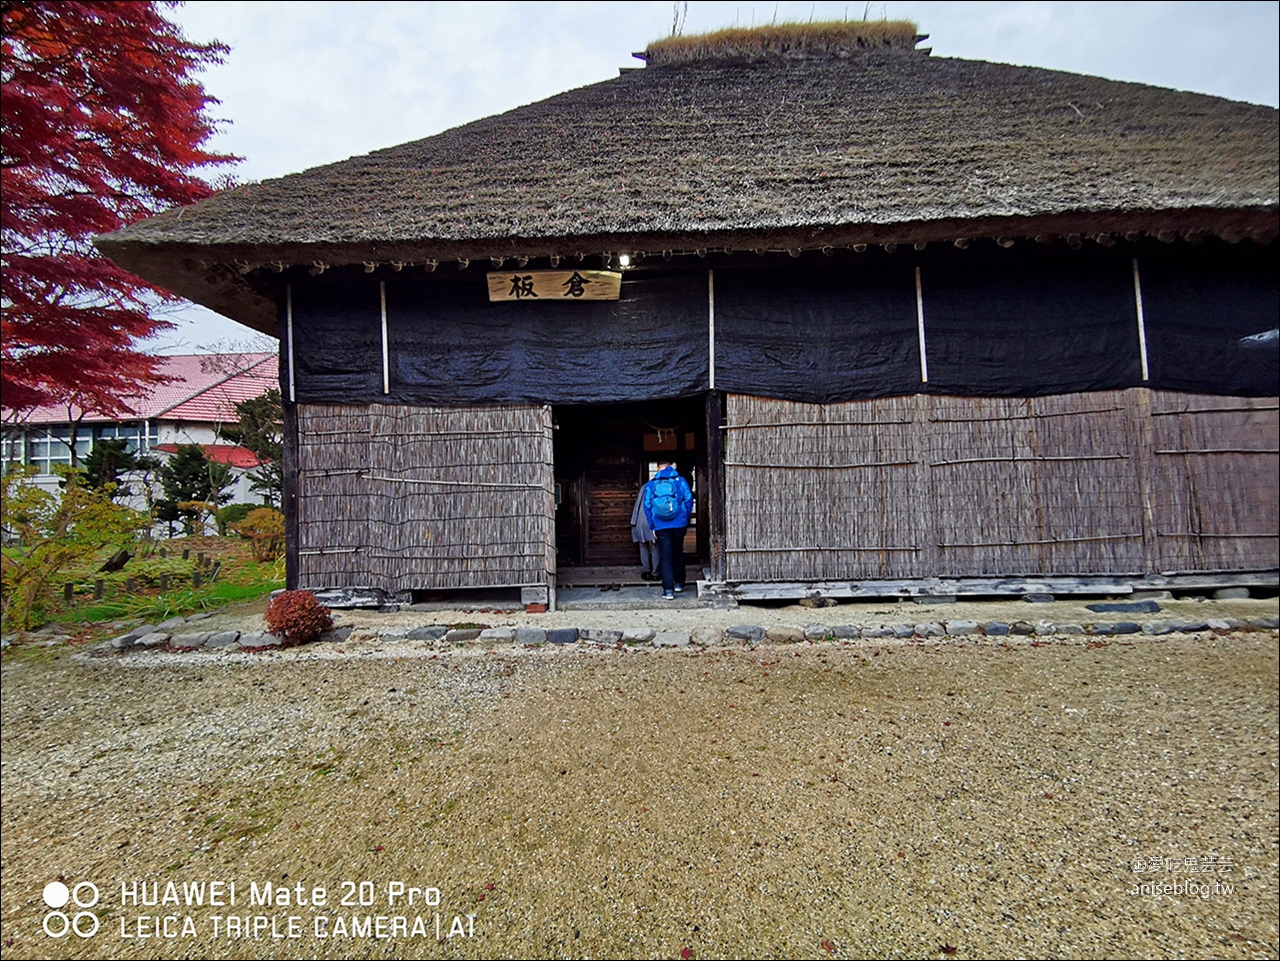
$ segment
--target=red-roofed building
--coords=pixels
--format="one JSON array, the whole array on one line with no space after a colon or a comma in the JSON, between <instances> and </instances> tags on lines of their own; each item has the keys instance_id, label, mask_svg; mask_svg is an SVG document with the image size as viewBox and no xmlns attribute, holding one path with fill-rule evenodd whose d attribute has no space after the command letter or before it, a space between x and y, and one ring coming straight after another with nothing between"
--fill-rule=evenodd
<instances>
[{"instance_id":1,"label":"red-roofed building","mask_svg":"<svg viewBox=\"0 0 1280 961\"><path fill-rule=\"evenodd\" d=\"M3 463L26 463L38 468L37 482L47 486L56 483L53 468L59 464L70 464L73 433L78 460L87 455L97 440L125 438L131 451L172 454L182 445L199 444L214 461L231 465L237 475L235 501L261 500L250 491L246 472L259 465L256 457L246 449L220 442L222 428L237 423L236 403L261 395L277 384L277 356L273 353L172 355L161 358L160 373L171 380L121 400L134 415L123 419L72 407L42 407L21 413L4 408Z\"/></svg>"}]
</instances>

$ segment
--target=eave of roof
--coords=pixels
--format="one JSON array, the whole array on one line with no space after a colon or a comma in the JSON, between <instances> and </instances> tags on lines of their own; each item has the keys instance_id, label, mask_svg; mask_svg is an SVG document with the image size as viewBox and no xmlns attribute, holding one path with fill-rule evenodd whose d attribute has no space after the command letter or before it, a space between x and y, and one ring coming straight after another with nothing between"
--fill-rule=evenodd
<instances>
[{"instance_id":1,"label":"eave of roof","mask_svg":"<svg viewBox=\"0 0 1280 961\"><path fill-rule=\"evenodd\" d=\"M615 251L802 250L828 246L924 244L965 239L1170 234L1272 240L1280 220L1277 110L1217 98L1034 68L926 57L920 51L876 50L841 56L776 56L646 68L421 140L272 181L247 185L99 239L102 251L132 271L273 334L277 308L245 275L302 264L434 266L435 262L559 257Z\"/></svg>"}]
</instances>

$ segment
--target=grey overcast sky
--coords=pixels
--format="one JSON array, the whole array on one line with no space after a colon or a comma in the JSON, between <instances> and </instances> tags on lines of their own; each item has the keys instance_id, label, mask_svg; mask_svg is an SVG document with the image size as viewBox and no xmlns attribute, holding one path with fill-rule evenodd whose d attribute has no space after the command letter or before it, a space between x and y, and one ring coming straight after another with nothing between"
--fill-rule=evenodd
<instances>
[{"instance_id":1,"label":"grey overcast sky","mask_svg":"<svg viewBox=\"0 0 1280 961\"><path fill-rule=\"evenodd\" d=\"M1280 102L1280 5L1275 2L872 2L668 2L372 2L273 2L269 0L195 0L170 13L193 41L221 40L232 48L224 64L205 71L205 89L221 101L214 113L225 122L213 146L244 158L235 175L243 181L275 177L415 139L616 75L619 67L641 65L630 53L671 32L674 12L683 11L683 33L785 21L880 18L914 20L936 55L1031 65L1194 91L1273 106ZM149 345L162 353L246 343L254 334L194 304L172 314L179 327Z\"/></svg>"}]
</instances>

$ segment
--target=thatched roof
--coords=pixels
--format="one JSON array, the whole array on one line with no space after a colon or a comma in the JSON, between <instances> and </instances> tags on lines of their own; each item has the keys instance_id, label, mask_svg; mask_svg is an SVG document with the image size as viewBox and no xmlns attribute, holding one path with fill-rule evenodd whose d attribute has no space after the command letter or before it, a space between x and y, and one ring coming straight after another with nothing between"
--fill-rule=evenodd
<instances>
[{"instance_id":1,"label":"thatched roof","mask_svg":"<svg viewBox=\"0 0 1280 961\"><path fill-rule=\"evenodd\" d=\"M559 256L603 252L786 249L1041 236L1192 233L1274 238L1280 192L1277 110L1208 96L1041 69L935 57L900 46L835 44L751 51L738 47L693 59L654 48L647 67L427 138L274 180L239 187L187 208L168 212L101 239L98 246L113 260L176 291L261 327L270 328L276 308L219 265L239 265L240 274L262 265L400 263Z\"/></svg>"}]
</instances>

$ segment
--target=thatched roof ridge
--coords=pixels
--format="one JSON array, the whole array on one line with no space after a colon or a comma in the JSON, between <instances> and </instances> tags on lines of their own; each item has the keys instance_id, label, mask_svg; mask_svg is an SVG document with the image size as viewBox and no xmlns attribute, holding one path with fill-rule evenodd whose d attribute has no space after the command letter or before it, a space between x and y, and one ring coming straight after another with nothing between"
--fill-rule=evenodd
<instances>
[{"instance_id":1,"label":"thatched roof ridge","mask_svg":"<svg viewBox=\"0 0 1280 961\"><path fill-rule=\"evenodd\" d=\"M925 56L922 51L877 48L849 54L803 54L706 60L640 69L427 138L274 180L239 187L187 208L165 213L101 239L98 246L114 260L203 303L240 314L268 308L248 293L225 297L227 284L208 276L209 263L343 263L560 256L586 251L788 248L1078 232L1174 230L1274 235L1280 196L1277 110L1204 95L1035 68Z\"/></svg>"}]
</instances>

